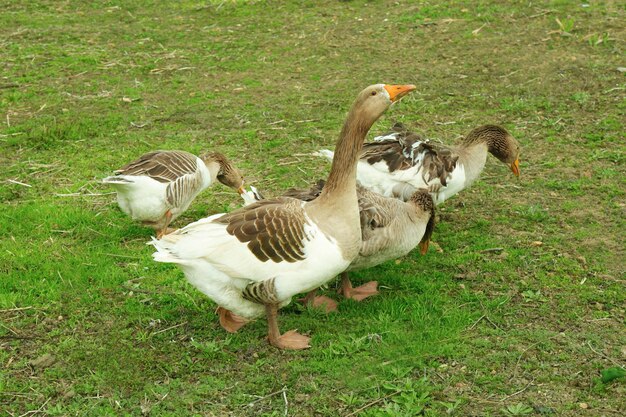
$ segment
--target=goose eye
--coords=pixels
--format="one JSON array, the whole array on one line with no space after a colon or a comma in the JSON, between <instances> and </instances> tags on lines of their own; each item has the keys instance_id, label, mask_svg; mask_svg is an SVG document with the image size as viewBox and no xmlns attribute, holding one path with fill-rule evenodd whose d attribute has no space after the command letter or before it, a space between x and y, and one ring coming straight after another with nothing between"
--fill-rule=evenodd
<instances>
[{"instance_id":1,"label":"goose eye","mask_svg":"<svg viewBox=\"0 0 626 417\"><path fill-rule=\"evenodd\" d=\"M371 95L374 96L378 93L376 91L372 91Z\"/></svg>"}]
</instances>

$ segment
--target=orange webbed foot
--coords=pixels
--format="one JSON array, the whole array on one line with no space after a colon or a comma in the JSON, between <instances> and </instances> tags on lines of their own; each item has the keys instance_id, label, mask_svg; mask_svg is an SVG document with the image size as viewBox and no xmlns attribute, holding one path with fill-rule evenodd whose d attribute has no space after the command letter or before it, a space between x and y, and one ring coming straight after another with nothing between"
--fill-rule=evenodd
<instances>
[{"instance_id":1,"label":"orange webbed foot","mask_svg":"<svg viewBox=\"0 0 626 417\"><path fill-rule=\"evenodd\" d=\"M327 314L329 313L338 311L337 306L338 308L338 303L330 297L324 296L315 296L309 303L310 306L317 308L323 309Z\"/></svg>"},{"instance_id":2,"label":"orange webbed foot","mask_svg":"<svg viewBox=\"0 0 626 417\"><path fill-rule=\"evenodd\" d=\"M274 346L280 349L295 350L300 350L310 348L310 337L299 334L296 330L291 330L279 336L273 340L270 336L270 343Z\"/></svg>"},{"instance_id":3,"label":"orange webbed foot","mask_svg":"<svg viewBox=\"0 0 626 417\"><path fill-rule=\"evenodd\" d=\"M377 281L371 281L358 287L348 287L350 288L342 287L341 293L347 298L352 299L356 301L361 301L371 296L379 294L379 292L377 289Z\"/></svg>"},{"instance_id":4,"label":"orange webbed foot","mask_svg":"<svg viewBox=\"0 0 626 417\"><path fill-rule=\"evenodd\" d=\"M230 333L234 333L238 331L242 327L250 321L246 319L231 312L231 311L221 307L218 307L216 311L219 316L219 320L220 324L226 331Z\"/></svg>"}]
</instances>

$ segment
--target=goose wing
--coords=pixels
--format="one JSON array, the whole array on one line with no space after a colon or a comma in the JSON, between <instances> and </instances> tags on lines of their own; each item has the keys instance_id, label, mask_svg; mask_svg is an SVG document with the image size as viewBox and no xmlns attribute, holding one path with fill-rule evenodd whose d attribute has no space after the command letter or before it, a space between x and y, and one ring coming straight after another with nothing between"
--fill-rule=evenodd
<instances>
[{"instance_id":1,"label":"goose wing","mask_svg":"<svg viewBox=\"0 0 626 417\"><path fill-rule=\"evenodd\" d=\"M283 195L283 197L288 197L295 198L299 200L308 202L313 200L320 195L325 184L325 180L320 179L310 189L304 190L292 188L286 191Z\"/></svg>"},{"instance_id":2,"label":"goose wing","mask_svg":"<svg viewBox=\"0 0 626 417\"><path fill-rule=\"evenodd\" d=\"M224 215L214 221L226 225L226 231L243 243L247 243L248 248L256 258L263 262L270 260L274 262L295 262L307 258L304 250L306 243L309 238L305 230L307 222L306 216L302 207L302 202L292 198L279 198L270 200L263 200L248 206L243 210L239 210Z\"/></svg>"},{"instance_id":3,"label":"goose wing","mask_svg":"<svg viewBox=\"0 0 626 417\"><path fill-rule=\"evenodd\" d=\"M368 190L360 186L357 189L363 246L366 246L368 241L372 238L373 235L386 227L393 221L395 217L399 215L398 211L403 203L398 200L388 198Z\"/></svg>"},{"instance_id":4,"label":"goose wing","mask_svg":"<svg viewBox=\"0 0 626 417\"><path fill-rule=\"evenodd\" d=\"M421 136L408 130L402 124L396 124L391 132L375 138L374 142L365 144L360 158L359 173L359 180L367 187L388 196L401 197L406 200L417 188L426 188L432 192L438 192L443 188L447 187L458 164L459 156L457 152L450 148L438 143L425 139Z\"/></svg>"},{"instance_id":5,"label":"goose wing","mask_svg":"<svg viewBox=\"0 0 626 417\"><path fill-rule=\"evenodd\" d=\"M116 175L147 176L159 182L164 183L173 182L186 175L192 175L196 173L198 168L197 163L197 157L190 153L182 151L155 151L144 154L136 160L128 164L115 172Z\"/></svg>"}]
</instances>

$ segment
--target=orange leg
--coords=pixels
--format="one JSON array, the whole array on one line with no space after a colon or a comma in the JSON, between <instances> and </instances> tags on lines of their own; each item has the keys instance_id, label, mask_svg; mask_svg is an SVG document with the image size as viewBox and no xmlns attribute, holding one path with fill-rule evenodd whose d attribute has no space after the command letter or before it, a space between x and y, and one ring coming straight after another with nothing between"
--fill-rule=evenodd
<instances>
[{"instance_id":1,"label":"orange leg","mask_svg":"<svg viewBox=\"0 0 626 417\"><path fill-rule=\"evenodd\" d=\"M341 288L339 292L343 294L344 297L352 299L356 301L361 301L371 296L376 295L379 293L377 289L377 281L371 281L358 287L353 288L347 272L342 272L342 279Z\"/></svg>"},{"instance_id":2,"label":"orange leg","mask_svg":"<svg viewBox=\"0 0 626 417\"><path fill-rule=\"evenodd\" d=\"M280 334L277 317L278 313L278 304L265 304L268 324L268 336L270 344L280 349L287 349L296 350L305 349L310 347L309 343L310 339L309 337L302 335L293 330L289 331L282 335Z\"/></svg>"},{"instance_id":3,"label":"orange leg","mask_svg":"<svg viewBox=\"0 0 626 417\"><path fill-rule=\"evenodd\" d=\"M157 234L157 239L161 239L163 236L169 232L168 229L169 224L171 221L172 215L171 210L168 209L165 214L165 222L163 227Z\"/></svg>"}]
</instances>

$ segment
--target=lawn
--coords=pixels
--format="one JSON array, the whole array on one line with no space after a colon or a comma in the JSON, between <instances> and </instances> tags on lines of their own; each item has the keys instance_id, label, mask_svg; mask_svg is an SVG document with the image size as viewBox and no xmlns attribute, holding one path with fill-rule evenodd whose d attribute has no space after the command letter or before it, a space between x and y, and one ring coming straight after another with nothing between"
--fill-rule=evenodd
<instances>
[{"instance_id":1,"label":"lawn","mask_svg":"<svg viewBox=\"0 0 626 417\"><path fill-rule=\"evenodd\" d=\"M0 415L287 416L622 416L626 411L626 383L620 375L626 365L625 189L625 73L626 8L618 2L529 1L321 1L317 2L247 1L7 1L0 11L0 383ZM352 275L355 284L376 278L383 288L379 296L360 303L342 299L338 312L329 315L294 303L281 311L281 329L297 329L312 336L312 349L297 352L279 351L266 343L266 321L261 319L230 335L219 327L213 303L188 284L179 268L151 260L150 230L133 223L118 209L113 192L99 181L140 154L154 149L221 150L244 172L246 182L273 196L290 187L303 187L327 175L330 164L309 154L333 146L353 98L367 85L378 83L413 83L419 88L387 112L372 128L370 138L400 121L432 138L449 144L480 124L503 124L522 144L520 180L492 156L479 182L439 207L437 225L429 254L408 256ZM201 195L173 226L179 227L206 215L235 209L242 203L235 192L218 184ZM324 293L334 297L336 284L331 281Z\"/></svg>"}]
</instances>

